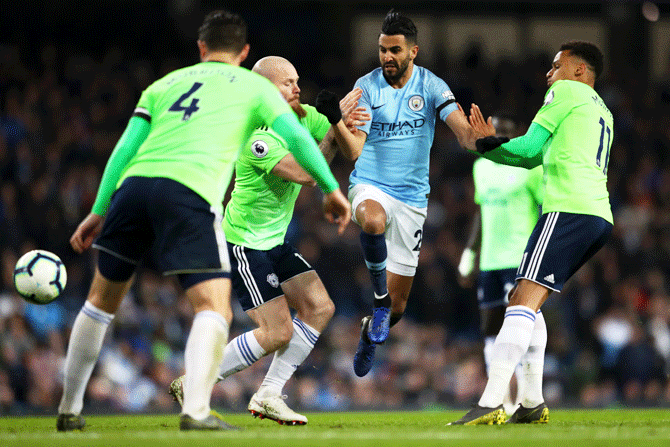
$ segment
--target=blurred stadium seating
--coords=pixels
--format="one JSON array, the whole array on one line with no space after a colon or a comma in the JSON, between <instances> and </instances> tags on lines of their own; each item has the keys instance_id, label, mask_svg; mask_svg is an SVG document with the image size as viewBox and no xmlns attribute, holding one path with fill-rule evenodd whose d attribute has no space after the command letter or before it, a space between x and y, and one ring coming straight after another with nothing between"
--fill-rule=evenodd
<instances>
[{"instance_id":1,"label":"blurred stadium seating","mask_svg":"<svg viewBox=\"0 0 670 447\"><path fill-rule=\"evenodd\" d=\"M668 5L660 4L661 21L651 21L636 2L586 3L575 9L573 3L476 2L429 2L431 10L403 2L406 14L418 17L420 54L417 62L445 79L463 105L476 102L486 114L503 111L528 126L546 91L544 77L558 43L584 32L606 48L606 73L596 87L615 116L615 136L609 168L609 187L616 224L613 237L602 251L571 280L562 294L551 298L543 308L549 329L544 394L550 405L597 407L617 405L670 406L670 199L670 61ZM45 1L27 2L16 15L1 14L0 23L0 340L0 414L54 413L61 393L60 370L71 325L86 296L96 253L75 254L67 243L72 231L91 208L102 170L143 89L164 73L196 61L195 32L204 12L218 5L203 1L159 2L145 1L59 6ZM369 377L356 379L351 366L360 319L370 306L372 292L358 244L358 227L352 224L342 238L321 217L319 191L303 189L289 233L289 238L318 271L337 306L337 314L309 358L286 388L290 403L304 410L431 408L469 405L485 386L475 293L457 286L455 271L473 212L472 155L464 153L446 126L438 126L432 151L430 204L419 268L405 318L392 331ZM177 411L166 390L171 380L182 372L182 357L191 311L177 283L143 269L116 317L87 392L87 411ZM376 34L386 9L346 2L285 2L280 6L226 4L248 20L253 49L247 67L263 55L276 54L289 58L300 72L303 102L312 103L318 89L328 87L345 94L359 76L376 66ZM12 270L19 255L34 248L55 251L67 264L69 282L63 296L48 306L27 305L13 290ZM216 386L212 405L242 411L263 377L268 363L266 359ZM332 166L342 186L347 186L352 164L338 156ZM247 330L250 322L237 305L231 337ZM489 29L506 36L505 44L493 45Z\"/></svg>"}]
</instances>

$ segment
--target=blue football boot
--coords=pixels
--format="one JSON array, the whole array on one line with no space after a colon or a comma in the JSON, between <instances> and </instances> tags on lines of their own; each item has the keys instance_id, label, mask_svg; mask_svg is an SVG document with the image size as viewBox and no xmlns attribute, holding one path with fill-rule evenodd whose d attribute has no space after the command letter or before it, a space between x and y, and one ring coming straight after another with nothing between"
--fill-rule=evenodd
<instances>
[{"instance_id":1,"label":"blue football boot","mask_svg":"<svg viewBox=\"0 0 670 447\"><path fill-rule=\"evenodd\" d=\"M374 307L371 321L369 325L368 336L370 341L377 344L383 343L389 335L391 313L389 308L385 307Z\"/></svg>"},{"instance_id":2,"label":"blue football boot","mask_svg":"<svg viewBox=\"0 0 670 447\"><path fill-rule=\"evenodd\" d=\"M365 316L362 320L361 336L356 353L355 352L353 363L354 371L357 376L362 377L366 375L371 369L374 358L376 345L369 340L368 335L368 329L371 318L370 316Z\"/></svg>"}]
</instances>

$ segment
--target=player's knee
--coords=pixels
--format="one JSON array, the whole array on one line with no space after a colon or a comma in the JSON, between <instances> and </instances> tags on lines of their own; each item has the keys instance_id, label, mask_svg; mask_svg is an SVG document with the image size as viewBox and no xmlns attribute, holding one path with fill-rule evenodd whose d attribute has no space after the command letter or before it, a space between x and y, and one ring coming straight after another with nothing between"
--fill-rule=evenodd
<instances>
[{"instance_id":1,"label":"player's knee","mask_svg":"<svg viewBox=\"0 0 670 447\"><path fill-rule=\"evenodd\" d=\"M318 308L317 313L320 320L326 323L331 319L334 314L335 310L335 306L331 299L327 299L322 302Z\"/></svg>"},{"instance_id":2,"label":"player's knee","mask_svg":"<svg viewBox=\"0 0 670 447\"><path fill-rule=\"evenodd\" d=\"M278 327L273 332L273 338L277 349L289 343L292 337L293 333L293 326L292 321L290 319Z\"/></svg>"},{"instance_id":3,"label":"player's knee","mask_svg":"<svg viewBox=\"0 0 670 447\"><path fill-rule=\"evenodd\" d=\"M360 225L363 231L369 234L381 234L385 232L387 215L383 207L378 203L373 200L365 200L360 204L358 205L355 211L356 220Z\"/></svg>"},{"instance_id":4,"label":"player's knee","mask_svg":"<svg viewBox=\"0 0 670 447\"><path fill-rule=\"evenodd\" d=\"M362 223L361 227L364 232L370 234L381 234L385 232L386 223L382 216L378 215L374 215L372 216L368 216Z\"/></svg>"},{"instance_id":5,"label":"player's knee","mask_svg":"<svg viewBox=\"0 0 670 447\"><path fill-rule=\"evenodd\" d=\"M385 232L386 222L386 216L383 210L378 210L370 209L366 207L357 215L357 219L360 223L363 231L369 234L381 234Z\"/></svg>"},{"instance_id":6,"label":"player's knee","mask_svg":"<svg viewBox=\"0 0 670 447\"><path fill-rule=\"evenodd\" d=\"M514 306L519 305L528 307L532 309L538 310L547 298L549 295L549 290L545 286L523 279L518 283L518 287L513 290L509 300L509 306Z\"/></svg>"},{"instance_id":7,"label":"player's knee","mask_svg":"<svg viewBox=\"0 0 670 447\"><path fill-rule=\"evenodd\" d=\"M335 312L335 305L326 293L322 299L314 300L304 300L297 309L297 317L304 322L315 329L320 332L325 328Z\"/></svg>"}]
</instances>

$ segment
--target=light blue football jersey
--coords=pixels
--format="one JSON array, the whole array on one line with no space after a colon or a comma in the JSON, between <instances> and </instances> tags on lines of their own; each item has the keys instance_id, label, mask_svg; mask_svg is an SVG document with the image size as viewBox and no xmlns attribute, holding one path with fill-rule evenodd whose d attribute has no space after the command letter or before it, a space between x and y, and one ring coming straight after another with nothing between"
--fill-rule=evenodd
<instances>
[{"instance_id":1,"label":"light blue football jersey","mask_svg":"<svg viewBox=\"0 0 670 447\"><path fill-rule=\"evenodd\" d=\"M371 113L372 119L358 128L367 133L367 139L350 178L350 186L361 183L373 185L393 197L409 205L422 208L427 206L429 188L429 159L437 115L443 120L453 111L458 110L454 96L446 83L427 69L415 65L408 83L401 89L392 88L385 79L381 67L356 80L355 87L360 87L363 92L358 105L364 107Z\"/></svg>"}]
</instances>

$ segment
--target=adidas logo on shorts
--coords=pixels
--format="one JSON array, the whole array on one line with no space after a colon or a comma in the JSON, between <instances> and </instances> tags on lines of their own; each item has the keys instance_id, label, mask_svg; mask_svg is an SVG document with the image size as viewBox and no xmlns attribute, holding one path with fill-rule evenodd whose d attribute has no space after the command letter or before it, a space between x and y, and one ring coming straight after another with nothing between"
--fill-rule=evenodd
<instances>
[{"instance_id":1,"label":"adidas logo on shorts","mask_svg":"<svg viewBox=\"0 0 670 447\"><path fill-rule=\"evenodd\" d=\"M544 280L553 284L554 282L555 284L555 279L554 274L550 274L550 275L544 277Z\"/></svg>"}]
</instances>

